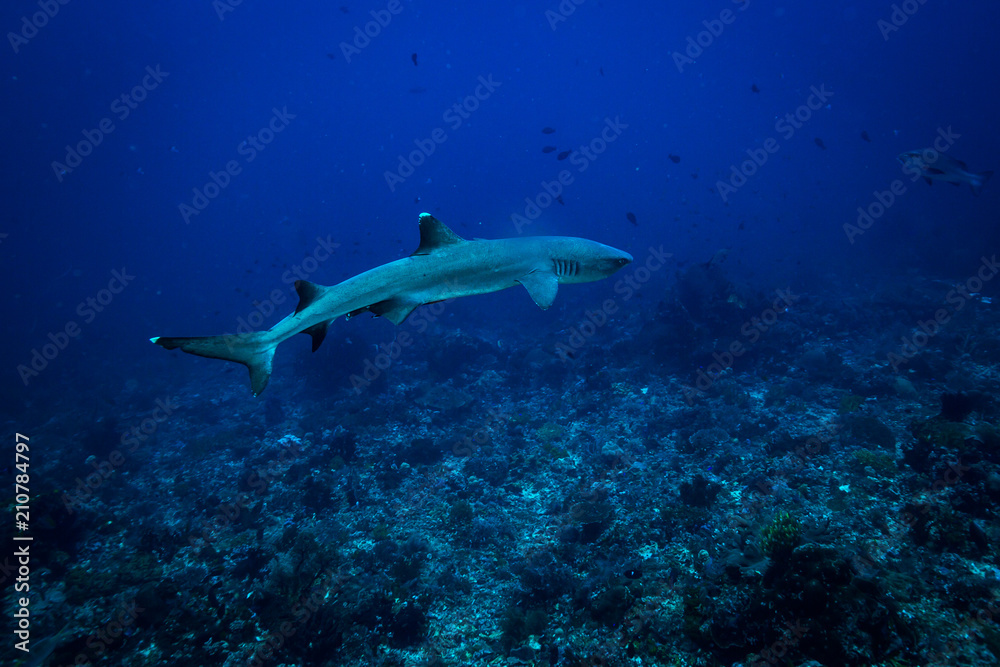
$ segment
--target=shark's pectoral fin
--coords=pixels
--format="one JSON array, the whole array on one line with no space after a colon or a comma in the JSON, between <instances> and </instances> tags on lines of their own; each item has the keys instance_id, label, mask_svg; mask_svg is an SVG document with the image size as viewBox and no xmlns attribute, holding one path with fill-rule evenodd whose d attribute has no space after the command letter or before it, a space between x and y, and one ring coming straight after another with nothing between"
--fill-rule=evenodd
<instances>
[{"instance_id":1,"label":"shark's pectoral fin","mask_svg":"<svg viewBox=\"0 0 1000 667\"><path fill-rule=\"evenodd\" d=\"M322 322L303 330L301 333L309 334L312 338L312 351L315 352L320 347L326 336L330 321Z\"/></svg>"},{"instance_id":2,"label":"shark's pectoral fin","mask_svg":"<svg viewBox=\"0 0 1000 667\"><path fill-rule=\"evenodd\" d=\"M397 325L401 324L420 303L398 299L388 299L354 310L347 314L348 319L364 312L370 312L377 317L383 317Z\"/></svg>"},{"instance_id":3,"label":"shark's pectoral fin","mask_svg":"<svg viewBox=\"0 0 1000 667\"><path fill-rule=\"evenodd\" d=\"M548 309L554 301L558 290L558 280L554 273L548 272L535 271L517 280L521 284L525 287L531 297L538 306L543 309Z\"/></svg>"}]
</instances>

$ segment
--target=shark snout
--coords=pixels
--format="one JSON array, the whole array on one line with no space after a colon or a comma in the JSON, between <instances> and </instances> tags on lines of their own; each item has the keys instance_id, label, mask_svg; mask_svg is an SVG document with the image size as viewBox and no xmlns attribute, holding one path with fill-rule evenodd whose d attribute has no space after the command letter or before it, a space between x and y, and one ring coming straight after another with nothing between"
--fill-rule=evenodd
<instances>
[{"instance_id":1,"label":"shark snout","mask_svg":"<svg viewBox=\"0 0 1000 667\"><path fill-rule=\"evenodd\" d=\"M605 275L611 275L629 264L633 262L633 257L629 253L615 249L610 257L605 257L601 263L601 272Z\"/></svg>"}]
</instances>

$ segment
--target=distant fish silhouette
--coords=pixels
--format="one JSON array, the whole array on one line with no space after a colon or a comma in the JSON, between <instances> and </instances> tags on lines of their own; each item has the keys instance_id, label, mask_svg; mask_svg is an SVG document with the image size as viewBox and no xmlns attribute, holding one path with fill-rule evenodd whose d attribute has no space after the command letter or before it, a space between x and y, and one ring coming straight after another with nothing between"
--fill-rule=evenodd
<instances>
[{"instance_id":1,"label":"distant fish silhouette","mask_svg":"<svg viewBox=\"0 0 1000 667\"><path fill-rule=\"evenodd\" d=\"M627 220L634 225L638 226L637 219L634 213L630 212L627 212L626 215Z\"/></svg>"},{"instance_id":2,"label":"distant fish silhouette","mask_svg":"<svg viewBox=\"0 0 1000 667\"><path fill-rule=\"evenodd\" d=\"M418 86L410 89L408 90L412 94L421 94L427 92L427 89L424 87Z\"/></svg>"},{"instance_id":3,"label":"distant fish silhouette","mask_svg":"<svg viewBox=\"0 0 1000 667\"><path fill-rule=\"evenodd\" d=\"M759 88L756 84L752 84L752 85L751 89L753 93L760 93L760 89Z\"/></svg>"},{"instance_id":4,"label":"distant fish silhouette","mask_svg":"<svg viewBox=\"0 0 1000 667\"><path fill-rule=\"evenodd\" d=\"M543 134L553 134L555 131L555 129L551 127L545 127L541 130Z\"/></svg>"},{"instance_id":5,"label":"distant fish silhouette","mask_svg":"<svg viewBox=\"0 0 1000 667\"><path fill-rule=\"evenodd\" d=\"M558 149L554 146L545 146L542 148L542 152L548 154L546 153L551 153L557 150Z\"/></svg>"},{"instance_id":6,"label":"distant fish silhouette","mask_svg":"<svg viewBox=\"0 0 1000 667\"><path fill-rule=\"evenodd\" d=\"M414 65L417 66L418 64L418 54L416 53L411 54L411 59Z\"/></svg>"},{"instance_id":7,"label":"distant fish silhouette","mask_svg":"<svg viewBox=\"0 0 1000 667\"><path fill-rule=\"evenodd\" d=\"M334 60L335 60L336 57L335 54L327 52L329 53L326 54L329 59Z\"/></svg>"},{"instance_id":8,"label":"distant fish silhouette","mask_svg":"<svg viewBox=\"0 0 1000 667\"><path fill-rule=\"evenodd\" d=\"M724 263L730 252L730 248L722 248L716 252L713 256L704 266L708 268L719 264Z\"/></svg>"},{"instance_id":9,"label":"distant fish silhouette","mask_svg":"<svg viewBox=\"0 0 1000 667\"><path fill-rule=\"evenodd\" d=\"M565 206L565 203L561 195L561 194L556 197L556 199L559 204Z\"/></svg>"},{"instance_id":10,"label":"distant fish silhouette","mask_svg":"<svg viewBox=\"0 0 1000 667\"><path fill-rule=\"evenodd\" d=\"M870 137L866 131L862 131L861 134L861 138L865 141L870 143L871 141Z\"/></svg>"},{"instance_id":11,"label":"distant fish silhouette","mask_svg":"<svg viewBox=\"0 0 1000 667\"><path fill-rule=\"evenodd\" d=\"M974 195L979 195L984 185L993 175L994 171L971 172L965 163L929 148L918 151L908 151L900 154L897 158L902 164L904 173L922 176L930 186L934 180L950 183L957 186L964 184L969 184Z\"/></svg>"},{"instance_id":12,"label":"distant fish silhouette","mask_svg":"<svg viewBox=\"0 0 1000 667\"><path fill-rule=\"evenodd\" d=\"M599 70L600 75L603 77L604 75L603 67L600 67Z\"/></svg>"},{"instance_id":13,"label":"distant fish silhouette","mask_svg":"<svg viewBox=\"0 0 1000 667\"><path fill-rule=\"evenodd\" d=\"M669 154L668 156L671 161L675 164L679 163L682 159L678 156L673 154Z\"/></svg>"},{"instance_id":14,"label":"distant fish silhouette","mask_svg":"<svg viewBox=\"0 0 1000 667\"><path fill-rule=\"evenodd\" d=\"M814 139L815 144L821 149L826 150L826 147L822 139L818 137Z\"/></svg>"},{"instance_id":15,"label":"distant fish silhouette","mask_svg":"<svg viewBox=\"0 0 1000 667\"><path fill-rule=\"evenodd\" d=\"M571 155L572 151L571 150L567 150L559 153L557 157L558 160L564 160Z\"/></svg>"}]
</instances>

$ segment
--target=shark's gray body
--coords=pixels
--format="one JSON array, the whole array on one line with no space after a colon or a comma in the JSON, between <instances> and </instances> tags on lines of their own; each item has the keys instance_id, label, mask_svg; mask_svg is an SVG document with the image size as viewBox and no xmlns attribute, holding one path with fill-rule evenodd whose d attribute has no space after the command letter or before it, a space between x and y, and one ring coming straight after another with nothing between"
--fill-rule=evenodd
<instances>
[{"instance_id":1,"label":"shark's gray body","mask_svg":"<svg viewBox=\"0 0 1000 667\"><path fill-rule=\"evenodd\" d=\"M249 368L254 396L260 394L268 383L275 347L298 332L312 335L314 352L322 342L329 324L339 317L369 312L399 324L419 305L496 291L523 284L535 302L544 309L552 305L559 284L596 281L608 276L632 261L628 253L590 240L570 237L528 237L492 240L464 240L430 214L420 215L420 245L413 255L374 268L333 286L323 286L303 281L295 282L300 301L295 311L267 331L204 337L156 337L150 341L168 349L178 348L191 354L240 362Z\"/></svg>"}]
</instances>

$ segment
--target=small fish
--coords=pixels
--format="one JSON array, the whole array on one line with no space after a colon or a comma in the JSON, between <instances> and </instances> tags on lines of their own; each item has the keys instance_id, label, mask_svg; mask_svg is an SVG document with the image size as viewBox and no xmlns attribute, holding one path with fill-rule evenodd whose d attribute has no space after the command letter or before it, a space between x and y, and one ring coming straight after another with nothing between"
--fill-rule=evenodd
<instances>
[{"instance_id":1,"label":"small fish","mask_svg":"<svg viewBox=\"0 0 1000 667\"><path fill-rule=\"evenodd\" d=\"M557 202L561 205L565 206L565 203L561 195L561 194L556 197Z\"/></svg>"},{"instance_id":2,"label":"small fish","mask_svg":"<svg viewBox=\"0 0 1000 667\"><path fill-rule=\"evenodd\" d=\"M409 89L409 93L414 94L421 94L426 92L428 90L424 87L419 86Z\"/></svg>"},{"instance_id":3,"label":"small fish","mask_svg":"<svg viewBox=\"0 0 1000 667\"><path fill-rule=\"evenodd\" d=\"M340 11L344 14L348 14L349 13L349 9L345 6L341 6L339 7Z\"/></svg>"},{"instance_id":4,"label":"small fish","mask_svg":"<svg viewBox=\"0 0 1000 667\"><path fill-rule=\"evenodd\" d=\"M638 226L637 219L634 213L630 212L627 212L626 215L627 220L634 225Z\"/></svg>"},{"instance_id":5,"label":"small fish","mask_svg":"<svg viewBox=\"0 0 1000 667\"><path fill-rule=\"evenodd\" d=\"M745 229L745 224L744 222L740 222L738 226L738 230L742 230Z\"/></svg>"},{"instance_id":6,"label":"small fish","mask_svg":"<svg viewBox=\"0 0 1000 667\"><path fill-rule=\"evenodd\" d=\"M900 154L897 158L903 165L903 172L917 176L922 176L929 185L935 180L951 183L957 186L964 184L969 184L974 195L979 195L984 185L993 175L993 171L971 172L964 162L944 155L932 149L928 148L921 151L908 151Z\"/></svg>"},{"instance_id":7,"label":"small fish","mask_svg":"<svg viewBox=\"0 0 1000 667\"><path fill-rule=\"evenodd\" d=\"M868 131L862 131L860 137L865 141L870 143L872 141L871 140L867 132Z\"/></svg>"},{"instance_id":8,"label":"small fish","mask_svg":"<svg viewBox=\"0 0 1000 667\"><path fill-rule=\"evenodd\" d=\"M547 154L555 151L558 149L554 146L545 146L542 148L542 152Z\"/></svg>"},{"instance_id":9,"label":"small fish","mask_svg":"<svg viewBox=\"0 0 1000 667\"><path fill-rule=\"evenodd\" d=\"M599 70L599 72L602 77L604 76L604 72L603 67L600 67Z\"/></svg>"},{"instance_id":10,"label":"small fish","mask_svg":"<svg viewBox=\"0 0 1000 667\"><path fill-rule=\"evenodd\" d=\"M751 89L753 93L760 93L760 89L759 88L756 84L752 84L752 85Z\"/></svg>"},{"instance_id":11,"label":"small fish","mask_svg":"<svg viewBox=\"0 0 1000 667\"><path fill-rule=\"evenodd\" d=\"M411 59L415 67L418 65L418 54L414 52L411 56Z\"/></svg>"},{"instance_id":12,"label":"small fish","mask_svg":"<svg viewBox=\"0 0 1000 667\"><path fill-rule=\"evenodd\" d=\"M553 134L555 131L555 129L551 127L545 127L541 130L543 134Z\"/></svg>"},{"instance_id":13,"label":"small fish","mask_svg":"<svg viewBox=\"0 0 1000 667\"><path fill-rule=\"evenodd\" d=\"M571 155L573 151L569 150L568 150L560 152L557 156L557 159L561 161L564 160Z\"/></svg>"},{"instance_id":14,"label":"small fish","mask_svg":"<svg viewBox=\"0 0 1000 667\"><path fill-rule=\"evenodd\" d=\"M818 137L814 139L815 144L821 149L826 150L826 147L822 139Z\"/></svg>"},{"instance_id":15,"label":"small fish","mask_svg":"<svg viewBox=\"0 0 1000 667\"><path fill-rule=\"evenodd\" d=\"M336 58L335 54L331 53L326 53L327 57L332 60L335 60Z\"/></svg>"},{"instance_id":16,"label":"small fish","mask_svg":"<svg viewBox=\"0 0 1000 667\"><path fill-rule=\"evenodd\" d=\"M673 154L669 154L668 156L671 161L675 164L679 163L682 159L678 156Z\"/></svg>"},{"instance_id":17,"label":"small fish","mask_svg":"<svg viewBox=\"0 0 1000 667\"><path fill-rule=\"evenodd\" d=\"M710 268L714 265L716 265L724 263L730 252L730 248L722 248L716 252L713 256L705 265L706 268Z\"/></svg>"}]
</instances>

